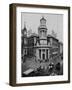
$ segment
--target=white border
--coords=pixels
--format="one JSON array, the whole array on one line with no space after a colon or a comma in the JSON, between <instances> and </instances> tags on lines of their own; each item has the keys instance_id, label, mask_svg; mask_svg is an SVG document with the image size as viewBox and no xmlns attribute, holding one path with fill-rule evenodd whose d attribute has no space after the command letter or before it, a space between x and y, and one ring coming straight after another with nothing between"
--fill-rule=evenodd
<instances>
[{"instance_id":1,"label":"white border","mask_svg":"<svg viewBox=\"0 0 72 90\"><path fill-rule=\"evenodd\" d=\"M68 11L66 10L61 9L63 10L59 9L61 10L58 9L47 9L41 8L43 9L39 8L31 8L21 7L17 7L16 10L16 21L17 19L16 23L17 21L16 30L17 34L16 35L17 43L16 41L17 45L16 52L16 58L17 56L16 61L16 83L29 83L33 82L31 83L40 82L49 82L53 81L51 82L56 81L64 81L68 80ZM63 52L64 50L63 55L64 59L63 60L63 73L65 73L61 76L47 76L41 77L43 76L39 77L24 77L26 78L21 77L21 12L27 12L42 13L46 13L59 14L63 14L63 42L64 40L63 45Z\"/></svg>"}]
</instances>

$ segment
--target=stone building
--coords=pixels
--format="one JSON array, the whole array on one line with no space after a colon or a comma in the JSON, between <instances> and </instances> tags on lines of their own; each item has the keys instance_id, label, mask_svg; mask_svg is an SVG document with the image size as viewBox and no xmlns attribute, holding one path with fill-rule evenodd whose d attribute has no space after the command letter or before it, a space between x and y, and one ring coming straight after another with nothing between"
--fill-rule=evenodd
<instances>
[{"instance_id":1,"label":"stone building","mask_svg":"<svg viewBox=\"0 0 72 90\"><path fill-rule=\"evenodd\" d=\"M21 33L22 33L21 36L22 34L21 39L22 37L21 42L22 47L21 45L22 50L21 48L22 53L22 57L26 57L24 56L30 57L34 57L38 60L43 61L47 61L51 58L59 54L60 53L59 40L51 35L47 34L48 30L46 24L46 20L43 16L40 20L40 24L38 28L38 34L34 33L33 33L29 36L27 36L27 29L25 24L24 27L24 28Z\"/></svg>"},{"instance_id":2,"label":"stone building","mask_svg":"<svg viewBox=\"0 0 72 90\"><path fill-rule=\"evenodd\" d=\"M63 52L63 43L61 42L59 42L60 50L60 54L64 53Z\"/></svg>"}]
</instances>

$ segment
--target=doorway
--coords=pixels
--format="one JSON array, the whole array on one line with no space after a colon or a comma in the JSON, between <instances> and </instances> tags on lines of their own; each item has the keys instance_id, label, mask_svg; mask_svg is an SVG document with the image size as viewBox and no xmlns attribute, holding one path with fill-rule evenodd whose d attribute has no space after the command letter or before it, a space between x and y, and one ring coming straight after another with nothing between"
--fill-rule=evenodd
<instances>
[{"instance_id":1,"label":"doorway","mask_svg":"<svg viewBox=\"0 0 72 90\"><path fill-rule=\"evenodd\" d=\"M42 55L44 61L45 58L45 54Z\"/></svg>"}]
</instances>

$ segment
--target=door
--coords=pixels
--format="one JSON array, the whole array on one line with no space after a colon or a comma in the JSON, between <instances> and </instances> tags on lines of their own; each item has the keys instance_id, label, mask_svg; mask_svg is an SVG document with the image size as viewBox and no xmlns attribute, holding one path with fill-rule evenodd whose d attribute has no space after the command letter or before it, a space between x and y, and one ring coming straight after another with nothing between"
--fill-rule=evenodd
<instances>
[{"instance_id":1,"label":"door","mask_svg":"<svg viewBox=\"0 0 72 90\"><path fill-rule=\"evenodd\" d=\"M41 55L43 56L43 61L45 58L45 54Z\"/></svg>"}]
</instances>

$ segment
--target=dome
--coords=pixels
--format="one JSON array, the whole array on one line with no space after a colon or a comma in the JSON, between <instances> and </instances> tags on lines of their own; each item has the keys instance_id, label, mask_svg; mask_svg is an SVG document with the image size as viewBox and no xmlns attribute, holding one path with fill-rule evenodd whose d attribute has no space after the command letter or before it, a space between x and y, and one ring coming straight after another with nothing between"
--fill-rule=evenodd
<instances>
[{"instance_id":1,"label":"dome","mask_svg":"<svg viewBox=\"0 0 72 90\"><path fill-rule=\"evenodd\" d=\"M46 19L42 16L43 17L39 20L42 21L46 21Z\"/></svg>"}]
</instances>

